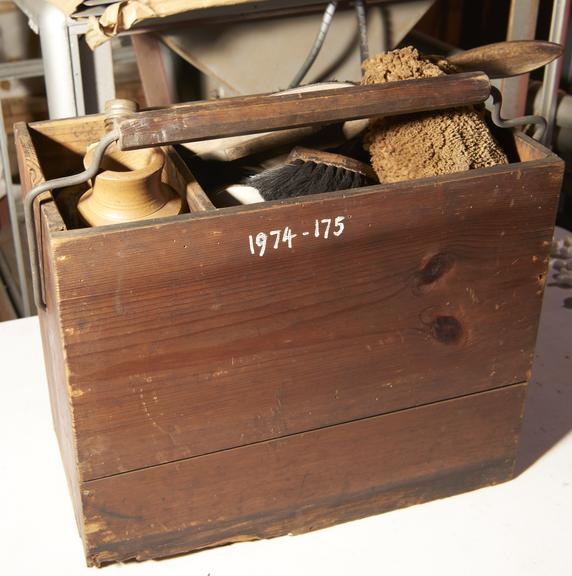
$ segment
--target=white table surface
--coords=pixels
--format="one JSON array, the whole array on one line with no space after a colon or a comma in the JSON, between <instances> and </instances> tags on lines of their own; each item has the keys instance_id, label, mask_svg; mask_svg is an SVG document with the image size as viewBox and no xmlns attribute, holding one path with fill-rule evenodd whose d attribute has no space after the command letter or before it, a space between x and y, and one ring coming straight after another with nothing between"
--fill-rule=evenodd
<instances>
[{"instance_id":1,"label":"white table surface","mask_svg":"<svg viewBox=\"0 0 572 576\"><path fill-rule=\"evenodd\" d=\"M518 464L520 475L508 483L306 534L227 546L159 561L135 562L104 567L103 574L149 574L203 576L356 575L382 574L386 575L491 576L572 576L572 290L549 286L546 292L532 381L530 386ZM96 574L97 568L86 568L51 419L37 317L0 323L0 431L1 445L0 476L0 574L30 576Z\"/></svg>"}]
</instances>

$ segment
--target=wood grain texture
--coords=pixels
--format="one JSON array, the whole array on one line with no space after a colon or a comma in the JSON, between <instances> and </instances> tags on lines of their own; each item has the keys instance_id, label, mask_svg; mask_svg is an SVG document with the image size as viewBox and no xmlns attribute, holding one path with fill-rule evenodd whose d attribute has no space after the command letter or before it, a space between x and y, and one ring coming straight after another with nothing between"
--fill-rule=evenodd
<instances>
[{"instance_id":1,"label":"wood grain texture","mask_svg":"<svg viewBox=\"0 0 572 576\"><path fill-rule=\"evenodd\" d=\"M74 408L69 396L69 391L66 385L67 369L63 345L62 330L59 320L59 304L57 300L57 289L53 272L53 266L49 259L43 259L43 267L46 284L46 310L39 310L40 324L42 341L54 428L57 436L71 498L73 503L75 517L79 532L83 539L84 522L77 470L77 440L74 428ZM50 211L46 210L43 215L42 223L44 237L48 232L48 228L55 223L49 224Z\"/></svg>"},{"instance_id":2,"label":"wood grain texture","mask_svg":"<svg viewBox=\"0 0 572 576\"><path fill-rule=\"evenodd\" d=\"M173 88L166 67L163 55L161 51L161 42L157 36L151 33L144 33L130 36L131 41L134 52L147 106L167 106L175 102L175 98L173 94Z\"/></svg>"},{"instance_id":3,"label":"wood grain texture","mask_svg":"<svg viewBox=\"0 0 572 576\"><path fill-rule=\"evenodd\" d=\"M547 157L545 148L539 145L537 141L519 131L515 138L515 142L518 156L522 162L526 162L534 160L540 160ZM555 160L556 156L552 155Z\"/></svg>"},{"instance_id":4,"label":"wood grain texture","mask_svg":"<svg viewBox=\"0 0 572 576\"><path fill-rule=\"evenodd\" d=\"M28 138L34 151L41 155L41 169L45 180L67 175L76 174L84 170L83 161L87 145L100 140L105 133L104 120L104 115L90 115L81 118L81 122L74 118L52 121L35 122L29 125L20 124L20 133L24 134L24 128L28 134ZM30 154L26 154L26 158L30 158Z\"/></svg>"},{"instance_id":5,"label":"wood grain texture","mask_svg":"<svg viewBox=\"0 0 572 576\"><path fill-rule=\"evenodd\" d=\"M57 280L61 322L75 422L81 479L87 480L449 398L526 380L531 364L562 166L559 160L547 159L423 180L276 203L183 216L159 222L52 234L51 249ZM293 248L272 249L262 258L250 254L248 235L290 226L296 234L313 229L315 219L346 217L344 234L330 240L296 237Z\"/></svg>"},{"instance_id":6,"label":"wood grain texture","mask_svg":"<svg viewBox=\"0 0 572 576\"><path fill-rule=\"evenodd\" d=\"M77 449L73 423L73 407L68 395L63 341L59 321L59 308L53 268L51 259L42 257L40 263L45 280L45 289L47 307L45 311L40 310L39 315L42 343L54 429L56 433L79 532L83 536L83 516L77 469ZM44 180L42 169L26 124L20 123L15 126L15 139L23 196L27 193L31 188ZM42 196L42 204L37 206L36 224L41 238L47 238L52 232L64 230L64 226L51 194L48 192Z\"/></svg>"},{"instance_id":7,"label":"wood grain texture","mask_svg":"<svg viewBox=\"0 0 572 576\"><path fill-rule=\"evenodd\" d=\"M202 212L216 209L187 166L180 157L178 153L171 147L165 147L164 150L167 156L168 160L165 165L165 179L177 190L183 192L185 198L190 211L193 212Z\"/></svg>"},{"instance_id":8,"label":"wood grain texture","mask_svg":"<svg viewBox=\"0 0 572 576\"><path fill-rule=\"evenodd\" d=\"M516 385L502 389L310 432L84 483L81 489L86 521L86 551L88 562L95 564L132 558L143 559L169 555L223 543L303 532L496 483L511 477L523 404L525 385Z\"/></svg>"},{"instance_id":9,"label":"wood grain texture","mask_svg":"<svg viewBox=\"0 0 572 576\"><path fill-rule=\"evenodd\" d=\"M145 147L216 138L306 126L311 126L378 115L388 116L428 110L439 110L467 104L484 102L490 93L489 78L484 73L472 72L431 78L294 94L253 96L246 96L178 105L164 109L136 113L119 123L120 141L121 148L127 150Z\"/></svg>"}]
</instances>

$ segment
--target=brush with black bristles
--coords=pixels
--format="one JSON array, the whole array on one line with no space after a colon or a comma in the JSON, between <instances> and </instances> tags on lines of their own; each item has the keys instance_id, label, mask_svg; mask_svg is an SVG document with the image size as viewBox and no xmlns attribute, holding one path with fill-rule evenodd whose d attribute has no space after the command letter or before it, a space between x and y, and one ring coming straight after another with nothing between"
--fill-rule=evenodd
<instances>
[{"instance_id":1,"label":"brush with black bristles","mask_svg":"<svg viewBox=\"0 0 572 576\"><path fill-rule=\"evenodd\" d=\"M373 170L369 165L344 155L299 147L295 147L290 153L285 163L268 169L247 178L243 183L231 185L224 191L243 204L283 199L361 187L376 183L377 179Z\"/></svg>"}]
</instances>

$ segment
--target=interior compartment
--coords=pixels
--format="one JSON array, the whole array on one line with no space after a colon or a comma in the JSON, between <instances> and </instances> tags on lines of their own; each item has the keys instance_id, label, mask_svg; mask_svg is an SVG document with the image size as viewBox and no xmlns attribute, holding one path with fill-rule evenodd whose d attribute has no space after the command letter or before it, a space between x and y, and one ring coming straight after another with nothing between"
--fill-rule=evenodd
<instances>
[{"instance_id":1,"label":"interior compartment","mask_svg":"<svg viewBox=\"0 0 572 576\"><path fill-rule=\"evenodd\" d=\"M216 193L225 183L236 182L255 170L257 166L266 167L272 163L272 155L283 160L288 153L287 149L264 153L239 161L201 160L183 146L166 147L167 159L162 179L175 189L186 201L188 208L185 212L197 212L216 209L224 209L239 203ZM105 134L104 115L87 116L80 122L72 120L33 123L27 127L37 155L45 180L76 174L84 170L83 158L88 145L99 140ZM509 164L538 159L544 156L543 151L534 145L533 141L524 136L492 126L491 130L509 158ZM57 208L66 229L86 228L76 208L79 197L88 189L89 183L56 190L53 194ZM311 146L315 140L315 136L309 136L302 144ZM186 217L182 214L173 218Z\"/></svg>"}]
</instances>

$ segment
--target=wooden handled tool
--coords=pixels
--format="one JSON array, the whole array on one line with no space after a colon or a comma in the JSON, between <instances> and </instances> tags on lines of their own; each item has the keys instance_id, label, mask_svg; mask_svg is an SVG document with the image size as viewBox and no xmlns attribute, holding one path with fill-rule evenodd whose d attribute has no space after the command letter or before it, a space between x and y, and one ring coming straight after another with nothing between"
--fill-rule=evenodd
<instances>
[{"instance_id":1,"label":"wooden handled tool","mask_svg":"<svg viewBox=\"0 0 572 576\"><path fill-rule=\"evenodd\" d=\"M552 42L533 40L522 40L520 41L508 41L490 44L478 47L446 57L447 61L463 71L484 71L491 79L503 78L528 73L549 63L563 54L563 46Z\"/></svg>"},{"instance_id":2,"label":"wooden handled tool","mask_svg":"<svg viewBox=\"0 0 572 576\"><path fill-rule=\"evenodd\" d=\"M375 85L359 86L298 94L248 96L179 105L163 109L134 113L118 122L117 127L120 149L127 150L276 130L324 124L373 116L390 116L424 111L439 110L483 102L490 96L490 83L487 75L479 71L452 75Z\"/></svg>"}]
</instances>

